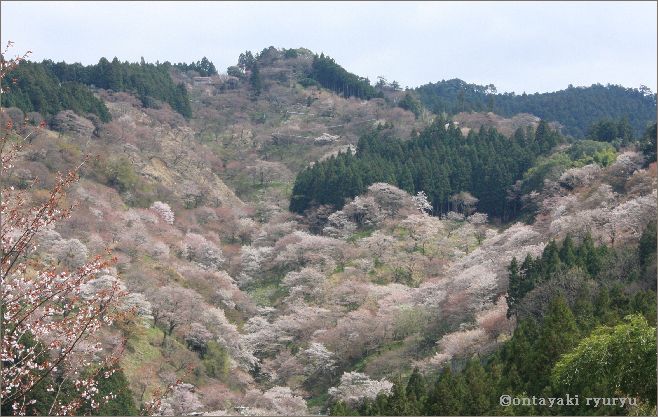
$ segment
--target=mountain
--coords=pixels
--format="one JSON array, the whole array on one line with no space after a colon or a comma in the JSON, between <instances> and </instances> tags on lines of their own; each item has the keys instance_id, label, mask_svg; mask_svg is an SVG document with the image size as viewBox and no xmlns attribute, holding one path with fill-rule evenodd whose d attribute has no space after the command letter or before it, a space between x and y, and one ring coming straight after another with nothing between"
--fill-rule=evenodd
<instances>
[{"instance_id":1,"label":"mountain","mask_svg":"<svg viewBox=\"0 0 658 417\"><path fill-rule=\"evenodd\" d=\"M548 93L521 94L509 93L497 93L494 85L484 86L469 84L459 79L452 79L424 85L414 90L422 104L437 114L444 112L451 115L466 111L470 112L490 111L505 117L511 117L519 113L529 113L548 121L559 122L564 128L562 133L578 137L586 136L590 127L602 119L618 119L626 118L632 127L635 136L640 136L650 122L656 122L656 95L645 88L636 89L613 85L594 84L588 87L574 87L570 85L567 89Z\"/></svg>"},{"instance_id":2,"label":"mountain","mask_svg":"<svg viewBox=\"0 0 658 417\"><path fill-rule=\"evenodd\" d=\"M121 309L133 312L100 330L83 348L98 341L104 356L126 344L118 364L121 371L100 386L101 395L118 394L117 400L90 414L134 414L162 392L159 414L268 415L346 414L540 414L545 408L504 409L497 401L501 394L519 392L542 396L549 388L548 379L569 364L581 364L585 348L626 333L641 341L642 355L654 345L644 335L655 331L655 237L656 191L655 126L628 142L612 143L563 137L553 125L532 116L459 115L447 120L416 104L416 94L382 82L376 87L327 58L304 49L267 48L255 54L246 50L226 72L214 73L212 62L201 60L195 64L100 63L86 69L64 63L59 67L97 75L98 67L118 69L113 88L85 75L65 81L48 63L29 64L13 95L25 98L0 112L1 124L11 141L27 136L12 168L2 178L3 191L24 193L23 206L43 204L56 182L56 174L76 167L89 155L62 205L76 205L72 216L42 229L30 246L28 275L40 262L60 270L75 270L94 254L110 249L117 259L86 283L81 294L88 297L114 284L125 291ZM643 372L619 389L620 395L639 397L637 408L604 408L603 413L641 414L655 407L655 397L636 387L655 386L655 362L623 357ZM54 394L43 385L27 396L28 414L47 414ZM558 379L564 391L583 394L603 388L595 381ZM68 81L81 90L80 101L97 104L87 107L59 100ZM81 361L69 361L61 372L93 371ZM61 384L63 398L74 398L77 387ZM604 387L616 386L617 373L607 372ZM45 100L30 101L43 88ZM290 211L292 201L308 203ZM3 402L2 414L14 412Z\"/></svg>"}]
</instances>

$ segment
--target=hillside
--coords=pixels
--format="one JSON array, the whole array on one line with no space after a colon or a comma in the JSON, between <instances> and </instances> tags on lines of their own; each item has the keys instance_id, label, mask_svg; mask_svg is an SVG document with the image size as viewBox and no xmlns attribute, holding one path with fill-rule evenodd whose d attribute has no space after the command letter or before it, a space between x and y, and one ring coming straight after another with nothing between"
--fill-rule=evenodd
<instances>
[{"instance_id":1,"label":"hillside","mask_svg":"<svg viewBox=\"0 0 658 417\"><path fill-rule=\"evenodd\" d=\"M577 137L585 137L588 133L588 129L597 122L603 119L619 120L625 118L631 126L636 137L641 135L648 123L656 121L656 95L644 89L625 88L621 86L595 84L588 87L576 87L570 86L566 89L549 93L520 94L510 93L497 93L494 85L484 86L469 84L457 78L424 85L414 89L421 103L432 111L438 114L443 112L452 115L462 112L493 112L505 117L511 117L520 113L529 113L550 122L557 122L563 126L563 133Z\"/></svg>"},{"instance_id":2,"label":"hillside","mask_svg":"<svg viewBox=\"0 0 658 417\"><path fill-rule=\"evenodd\" d=\"M227 72L216 73L208 60L189 65L109 63L131 75L113 87L83 77L68 81L31 63L25 77L45 76L43 89L52 92L44 102L19 99L42 87L20 84L1 114L4 131L29 138L2 185L26 192L26 204L43 202L58 170L64 172L91 155L64 202L76 205L73 217L39 233L34 257L60 268L79 268L89 256L110 248L118 260L86 285L84 295L116 283L127 292L121 303L135 313L101 330L100 342L106 354L126 339L118 384L125 394L110 413L133 414L164 389L160 415L298 415L357 412L364 414L451 414L441 401L455 393L400 394L423 374L425 389L449 368L456 379L444 379L466 398L479 393L487 399L455 412L470 414L507 413L492 400L506 391L540 393L559 355L573 349L600 325L621 326L625 315L635 314L655 330L655 245L650 222L656 215L655 125L641 140L618 147L596 141L571 141L556 132L555 127L528 115L489 116L486 121L463 112L450 120L401 104L408 93L391 86L371 86L368 80L346 71L331 59L304 49L267 48L255 55L247 50ZM528 338L544 342L558 335L562 316L587 310L580 302L594 306L597 317L564 337L564 348L542 359L531 358L535 373L523 372L510 382L496 377L496 366L519 369L514 349L530 342L520 337L526 326L536 326ZM75 83L83 102L96 103L93 108L75 105L35 107L35 103L55 103L68 82ZM28 414L47 414L45 388L36 391ZM655 410L655 398L640 392L640 407L621 409L629 414ZM530 255L531 266L514 275L511 271ZM486 394L473 381L490 381ZM518 409L515 413L546 413L541 409ZM574 393L592 388L583 384L571 387ZM552 328L543 321L543 316L556 317ZM553 304L558 313L544 315Z\"/></svg>"}]
</instances>

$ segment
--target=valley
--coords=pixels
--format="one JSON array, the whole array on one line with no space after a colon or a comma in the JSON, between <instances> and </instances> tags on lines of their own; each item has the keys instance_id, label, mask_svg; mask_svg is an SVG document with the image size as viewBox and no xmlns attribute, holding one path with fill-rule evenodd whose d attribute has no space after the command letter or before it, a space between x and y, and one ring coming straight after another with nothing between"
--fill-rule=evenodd
<instances>
[{"instance_id":1,"label":"valley","mask_svg":"<svg viewBox=\"0 0 658 417\"><path fill-rule=\"evenodd\" d=\"M92 410L97 415L151 413L162 415L454 415L547 414L547 409L500 406L499 395L558 392L607 394L610 388L639 399L639 405L598 409L610 414L655 413L656 395L643 387L655 386L656 266L656 95L637 90L595 86L542 95L542 100L594 103L602 110L591 125L582 125L592 117L541 120L535 103L524 107L509 97L494 96L503 110L484 108L488 90L460 81L457 90L445 93L451 82L406 90L382 78L376 83L346 71L332 59L305 49L266 48L258 53L244 52L235 65L219 73L207 59L194 64L131 64L105 59L96 66L28 62L19 82L3 96L2 127L10 142L28 136L1 185L25 192L25 205L47 202L57 172L68 172L89 156L61 204L75 207L71 217L40 229L30 256L59 270L80 268L92 256L109 250L116 259L82 286L90 295L115 285L125 292L119 303L128 314L97 332L103 355L125 343L110 389L121 397ZM608 374L600 381L581 380L564 369L598 372L580 353L600 335L617 334L654 335L653 345L637 341L643 371L631 377ZM50 394L43 385L32 392L26 414L45 414ZM639 108L630 118L613 105L617 93ZM588 414L593 410L562 408L560 414ZM65 372L84 371L73 364ZM145 408L154 398L160 407Z\"/></svg>"}]
</instances>

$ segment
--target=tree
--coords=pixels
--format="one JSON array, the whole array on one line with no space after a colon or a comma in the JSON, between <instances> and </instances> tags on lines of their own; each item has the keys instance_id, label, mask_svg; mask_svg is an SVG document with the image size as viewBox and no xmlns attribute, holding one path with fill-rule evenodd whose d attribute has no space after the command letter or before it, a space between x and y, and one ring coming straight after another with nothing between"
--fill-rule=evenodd
<instances>
[{"instance_id":1,"label":"tree","mask_svg":"<svg viewBox=\"0 0 658 417\"><path fill-rule=\"evenodd\" d=\"M201 235L194 233L187 233L181 245L182 253L183 257L200 265L210 270L218 270L225 260L221 248Z\"/></svg>"},{"instance_id":2,"label":"tree","mask_svg":"<svg viewBox=\"0 0 658 417\"><path fill-rule=\"evenodd\" d=\"M191 413L200 409L203 405L200 401L196 392L196 388L190 384L178 384L162 401L158 411L158 415L171 416L189 415Z\"/></svg>"},{"instance_id":3,"label":"tree","mask_svg":"<svg viewBox=\"0 0 658 417\"><path fill-rule=\"evenodd\" d=\"M335 402L341 401L350 406L354 406L360 404L365 399L373 400L381 393L390 394L393 387L392 383L384 379L380 380L371 380L367 375L356 372L346 372L341 377L340 384L336 387L330 388L328 392Z\"/></svg>"},{"instance_id":4,"label":"tree","mask_svg":"<svg viewBox=\"0 0 658 417\"><path fill-rule=\"evenodd\" d=\"M253 92L255 96L259 96L261 94L263 86L262 79L260 75L260 71L257 63L252 66L251 73L249 81Z\"/></svg>"},{"instance_id":5,"label":"tree","mask_svg":"<svg viewBox=\"0 0 658 417\"><path fill-rule=\"evenodd\" d=\"M656 220L649 222L649 223L641 236L638 249L640 265L644 271L649 266L652 260L655 264L656 255L657 241Z\"/></svg>"},{"instance_id":6,"label":"tree","mask_svg":"<svg viewBox=\"0 0 658 417\"><path fill-rule=\"evenodd\" d=\"M408 400L410 409L410 414L415 415L420 415L423 411L423 406L427 400L428 393L427 384L424 377L416 367L414 369L407 383L406 390L406 396Z\"/></svg>"},{"instance_id":7,"label":"tree","mask_svg":"<svg viewBox=\"0 0 658 417\"><path fill-rule=\"evenodd\" d=\"M547 314L542 325L539 338L536 345L537 349L537 359L535 363L537 375L536 383L533 388L532 392L537 393L547 384L549 375L543 370L550 369L563 353L568 352L574 345L578 339L579 334L575 318L564 298L560 296L552 301Z\"/></svg>"},{"instance_id":8,"label":"tree","mask_svg":"<svg viewBox=\"0 0 658 417\"><path fill-rule=\"evenodd\" d=\"M656 403L656 329L649 326L646 320L640 315L632 315L625 318L624 322L613 327L600 326L588 337L582 340L573 350L562 356L553 368L552 379L559 387L563 387L572 392L581 392L596 383L603 389L599 394L618 392L624 396L637 397L655 407Z\"/></svg>"},{"instance_id":9,"label":"tree","mask_svg":"<svg viewBox=\"0 0 658 417\"><path fill-rule=\"evenodd\" d=\"M398 106L413 113L416 119L418 119L422 112L422 106L420 102L411 94L407 92L403 98L398 104Z\"/></svg>"},{"instance_id":10,"label":"tree","mask_svg":"<svg viewBox=\"0 0 658 417\"><path fill-rule=\"evenodd\" d=\"M433 208L429 201L425 192L421 190L416 195L412 197L412 199L416 207L423 213L432 213Z\"/></svg>"},{"instance_id":11,"label":"tree","mask_svg":"<svg viewBox=\"0 0 658 417\"><path fill-rule=\"evenodd\" d=\"M467 394L463 379L458 375L454 377L449 367L447 367L441 373L438 380L429 394L428 406L426 412L430 415L440 415L444 416L455 415L461 415L462 411L464 396Z\"/></svg>"},{"instance_id":12,"label":"tree","mask_svg":"<svg viewBox=\"0 0 658 417\"><path fill-rule=\"evenodd\" d=\"M1 351L2 367L0 377L3 383L0 391L2 414L73 414L85 405L95 410L110 398L101 399L98 395L99 378L109 378L115 369L116 355L110 355L94 361L95 371L82 373L85 362L73 351L84 345L86 354L98 354L103 350L94 342L94 335L118 316L118 303L122 295L117 284L100 291L90 298L78 297L82 287L113 262L114 258L98 256L73 271L67 271L34 258L33 247L36 234L71 215L72 208L64 206L66 191L78 178L78 174L84 162L66 174L58 175L47 201L30 207L25 189L19 191L5 185L4 181L18 159L23 142L31 133L21 139L9 125L0 140L0 306L2 346ZM0 61L0 82L23 60L26 56ZM65 381L69 382L67 395L50 395L61 391ZM6 57L10 42L4 52Z\"/></svg>"},{"instance_id":13,"label":"tree","mask_svg":"<svg viewBox=\"0 0 658 417\"><path fill-rule=\"evenodd\" d=\"M453 204L453 208L456 208L457 212L462 213L466 215L470 215L473 211L479 200L468 192L461 192L452 196L451 196L450 200Z\"/></svg>"},{"instance_id":14,"label":"tree","mask_svg":"<svg viewBox=\"0 0 658 417\"><path fill-rule=\"evenodd\" d=\"M153 211L157 213L160 218L166 223L171 225L174 223L175 217L174 213L169 205L165 203L159 201L155 201L150 207Z\"/></svg>"},{"instance_id":15,"label":"tree","mask_svg":"<svg viewBox=\"0 0 658 417\"><path fill-rule=\"evenodd\" d=\"M198 64L197 62L197 67L200 71L200 75L210 76L211 75L216 75L217 71L213 63L204 56Z\"/></svg>"},{"instance_id":16,"label":"tree","mask_svg":"<svg viewBox=\"0 0 658 417\"><path fill-rule=\"evenodd\" d=\"M646 156L646 160L645 164L649 164L656 161L657 137L657 125L658 124L654 123L646 129L643 136L641 143L641 149L645 156Z\"/></svg>"},{"instance_id":17,"label":"tree","mask_svg":"<svg viewBox=\"0 0 658 417\"><path fill-rule=\"evenodd\" d=\"M238 62L238 67L243 71L251 70L254 65L256 64L256 60L253 55L251 51L244 51L246 52L240 54Z\"/></svg>"},{"instance_id":18,"label":"tree","mask_svg":"<svg viewBox=\"0 0 658 417\"><path fill-rule=\"evenodd\" d=\"M150 296L153 307L152 309L155 325L161 324L164 332L163 343L167 335L172 335L173 331L182 325L189 324L196 313L196 309L201 301L201 297L194 291L186 288L167 286L156 289Z\"/></svg>"}]
</instances>

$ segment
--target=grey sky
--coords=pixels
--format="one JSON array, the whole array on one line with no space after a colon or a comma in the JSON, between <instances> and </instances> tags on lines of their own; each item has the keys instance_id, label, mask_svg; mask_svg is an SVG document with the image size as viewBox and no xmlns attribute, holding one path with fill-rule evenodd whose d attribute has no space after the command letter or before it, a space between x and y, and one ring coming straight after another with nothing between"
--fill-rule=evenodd
<instances>
[{"instance_id":1,"label":"grey sky","mask_svg":"<svg viewBox=\"0 0 658 417\"><path fill-rule=\"evenodd\" d=\"M148 61L191 62L207 55L221 71L237 62L238 55L245 50L257 52L270 45L288 48L301 46L330 55L348 70L375 80L379 74L411 87L443 79L457 78L480 84L495 84L499 91L540 92L564 89L570 83L577 86L599 82L638 87L643 83L656 92L657 56L656 2L403 2L35 2L3 2L1 6L1 35L3 45L8 39L15 42L15 53L31 49L34 61L48 58L57 61L96 63L101 56L137 62L142 55Z\"/></svg>"}]
</instances>

